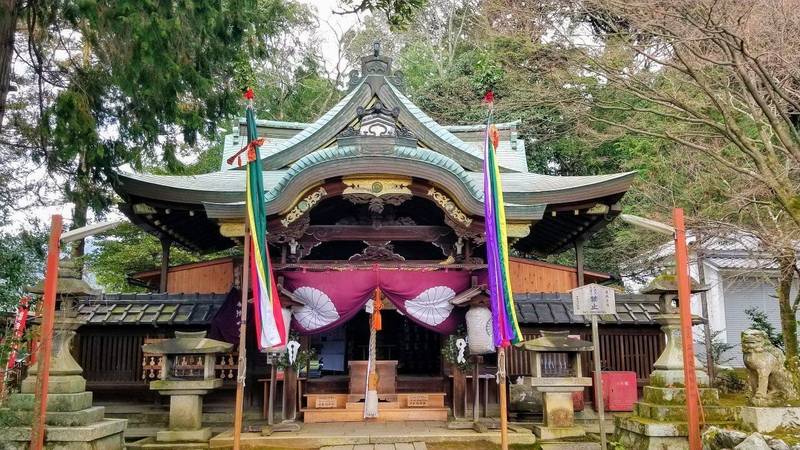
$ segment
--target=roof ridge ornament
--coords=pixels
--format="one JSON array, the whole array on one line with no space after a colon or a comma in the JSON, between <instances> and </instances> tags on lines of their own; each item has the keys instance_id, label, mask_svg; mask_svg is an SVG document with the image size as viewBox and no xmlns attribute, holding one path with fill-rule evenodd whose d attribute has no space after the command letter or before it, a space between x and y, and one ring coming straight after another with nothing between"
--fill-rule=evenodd
<instances>
[{"instance_id":1,"label":"roof ridge ornament","mask_svg":"<svg viewBox=\"0 0 800 450\"><path fill-rule=\"evenodd\" d=\"M373 52L361 58L361 66L360 71L355 69L350 71L347 85L348 92L355 88L368 77L374 75L383 76L402 92L405 86L404 75L401 71L392 69L392 58L381 55L381 42L376 40L373 44ZM373 93L378 91L373 89Z\"/></svg>"}]
</instances>

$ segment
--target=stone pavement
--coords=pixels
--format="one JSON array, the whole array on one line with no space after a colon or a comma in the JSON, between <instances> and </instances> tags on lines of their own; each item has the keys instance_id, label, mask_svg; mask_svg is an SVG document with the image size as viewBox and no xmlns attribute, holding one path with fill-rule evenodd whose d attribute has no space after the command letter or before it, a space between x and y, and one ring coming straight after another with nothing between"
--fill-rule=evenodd
<instances>
[{"instance_id":1,"label":"stone pavement","mask_svg":"<svg viewBox=\"0 0 800 450\"><path fill-rule=\"evenodd\" d=\"M370 444L348 445L329 446L323 447L319 450L427 450L427 445L423 442L415 442L411 443L383 444Z\"/></svg>"},{"instance_id":2,"label":"stone pavement","mask_svg":"<svg viewBox=\"0 0 800 450\"><path fill-rule=\"evenodd\" d=\"M407 422L367 422L302 424L301 430L294 432L274 432L268 436L252 432L241 433L241 444L243 449L254 449L268 447L276 447L284 449L302 449L328 447L357 450L365 449L374 450L410 450L410 447L400 444L433 443L462 443L468 448L470 444L479 446L488 443L500 443L499 430L490 430L482 433L471 429L449 429L447 422L423 421L409 421ZM536 441L531 430L512 423L509 427L509 443L531 445ZM226 449L232 446L232 429L211 438L208 446L212 449ZM382 448L377 444L390 444Z\"/></svg>"}]
</instances>

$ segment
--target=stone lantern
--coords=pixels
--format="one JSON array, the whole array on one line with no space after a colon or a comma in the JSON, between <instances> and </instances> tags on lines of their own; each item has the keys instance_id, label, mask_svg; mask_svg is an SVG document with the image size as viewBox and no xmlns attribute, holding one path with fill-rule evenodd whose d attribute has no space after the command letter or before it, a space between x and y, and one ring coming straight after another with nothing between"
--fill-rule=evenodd
<instances>
[{"instance_id":1,"label":"stone lantern","mask_svg":"<svg viewBox=\"0 0 800 450\"><path fill-rule=\"evenodd\" d=\"M591 342L570 338L567 331L541 331L542 337L523 342L521 346L530 352L530 365L534 375L528 379L530 386L542 394L543 414L543 425L534 425L535 434L541 439L548 440L585 435L585 430L574 423L574 414L572 394L592 385L592 378L583 376L581 353L590 351L594 348Z\"/></svg>"},{"instance_id":2,"label":"stone lantern","mask_svg":"<svg viewBox=\"0 0 800 450\"><path fill-rule=\"evenodd\" d=\"M46 448L80 449L89 448L120 449L124 447L123 433L127 423L126 419L104 418L105 407L93 405L93 393L86 390L86 380L82 375L83 370L71 353L72 342L77 330L83 323L78 317L74 302L97 293L81 277L79 263L63 259L59 264L56 292L57 308L54 319L49 376L46 421ZM32 423L35 400L35 393L39 368L37 363L30 367L27 377L21 383L20 392L9 396L7 407L25 423ZM31 430L30 426L6 428L0 437L0 448L17 449L27 448ZM33 294L43 294L44 281L28 289ZM37 318L33 323L40 324L41 320Z\"/></svg>"},{"instance_id":3,"label":"stone lantern","mask_svg":"<svg viewBox=\"0 0 800 450\"><path fill-rule=\"evenodd\" d=\"M215 377L214 365L217 353L230 351L233 344L206 338L206 331L194 332L176 332L174 338L142 346L143 352L162 355L160 377L150 383L150 389L158 391L162 395L170 396L169 429L157 432L155 446L163 447L167 443L171 444L171 448L191 447L192 443L207 442L211 436L210 428L202 426L202 414L203 396L211 390L222 386L222 379Z\"/></svg>"},{"instance_id":4,"label":"stone lantern","mask_svg":"<svg viewBox=\"0 0 800 450\"><path fill-rule=\"evenodd\" d=\"M676 275L668 273L657 276L641 293L659 295L661 313L654 318L660 324L667 340L666 347L655 363L655 370L651 373L649 385L643 387L643 398L636 404L632 415L615 417L616 439L624 448L634 450L688 449L688 427L686 415L686 391L684 387L683 357ZM707 387L709 383L708 374L698 369L696 375L699 387L698 394L702 404L705 425L713 425L724 426L737 420L738 410L734 407L720 405L718 389ZM708 289L692 280L691 293L703 292ZM696 367L700 367L696 361Z\"/></svg>"},{"instance_id":5,"label":"stone lantern","mask_svg":"<svg viewBox=\"0 0 800 450\"><path fill-rule=\"evenodd\" d=\"M677 277L670 273L663 273L657 277L642 290L643 294L659 295L661 313L655 317L655 321L660 324L667 341L665 349L654 364L654 370L650 376L650 384L662 386L683 386L684 380L682 341L677 281ZM700 369L695 369L698 386L709 386L709 378L706 372ZM692 294L708 291L708 286L701 285L692 279L690 288ZM695 359L695 368L701 367L700 363ZM697 321L697 317L693 316L693 324Z\"/></svg>"}]
</instances>

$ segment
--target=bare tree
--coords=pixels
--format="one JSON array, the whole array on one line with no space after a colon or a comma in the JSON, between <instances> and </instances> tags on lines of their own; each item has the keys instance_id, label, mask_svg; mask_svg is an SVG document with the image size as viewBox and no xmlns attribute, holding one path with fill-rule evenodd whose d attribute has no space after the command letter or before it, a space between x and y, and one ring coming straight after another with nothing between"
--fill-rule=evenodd
<instances>
[{"instance_id":1,"label":"bare tree","mask_svg":"<svg viewBox=\"0 0 800 450\"><path fill-rule=\"evenodd\" d=\"M722 175L729 185L723 206L720 198L719 209L727 214L727 221L754 233L779 264L777 291L787 355L795 361L798 356L796 322L797 302L790 299L791 283L796 273L797 257L796 250L800 229L800 201L797 178L800 167L800 137L798 133L800 54L796 51L799 43L800 9L780 0L760 0L749 2L726 0L627 1L615 0L589 0L564 8L574 14L557 33L562 44L580 58L580 71L623 94L607 97L600 94L582 96L594 108L587 114L592 121L639 134L672 142L676 160L702 157L705 172Z\"/></svg>"}]
</instances>

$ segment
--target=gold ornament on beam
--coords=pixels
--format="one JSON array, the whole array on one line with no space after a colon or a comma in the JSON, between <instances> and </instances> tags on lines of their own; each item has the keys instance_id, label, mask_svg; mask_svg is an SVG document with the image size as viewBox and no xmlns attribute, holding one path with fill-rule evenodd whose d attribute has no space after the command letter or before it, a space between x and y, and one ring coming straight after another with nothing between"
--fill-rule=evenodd
<instances>
[{"instance_id":1,"label":"gold ornament on beam","mask_svg":"<svg viewBox=\"0 0 800 450\"><path fill-rule=\"evenodd\" d=\"M408 186L412 183L412 179L399 177L395 178L367 177L360 177L356 178L343 178L341 182L347 186L342 193L344 196L365 194L377 197L388 195L406 195L410 196L413 194Z\"/></svg>"},{"instance_id":2,"label":"gold ornament on beam","mask_svg":"<svg viewBox=\"0 0 800 450\"><path fill-rule=\"evenodd\" d=\"M281 221L284 227L288 227L292 223L298 219L304 214L318 203L325 197L327 196L327 192L323 187L319 187L318 189L312 192L298 202L284 217Z\"/></svg>"},{"instance_id":3,"label":"gold ornament on beam","mask_svg":"<svg viewBox=\"0 0 800 450\"><path fill-rule=\"evenodd\" d=\"M427 194L431 198L454 220L466 227L470 226L473 220L458 207L453 200L443 193L431 187Z\"/></svg>"},{"instance_id":4,"label":"gold ornament on beam","mask_svg":"<svg viewBox=\"0 0 800 450\"><path fill-rule=\"evenodd\" d=\"M531 225L528 223L507 223L506 226L507 234L508 238L523 238L529 235L531 231Z\"/></svg>"}]
</instances>

